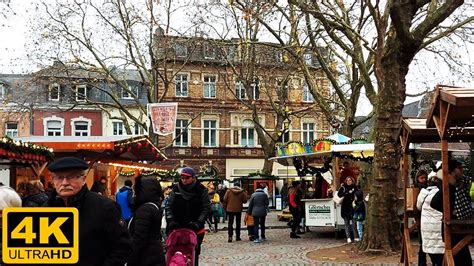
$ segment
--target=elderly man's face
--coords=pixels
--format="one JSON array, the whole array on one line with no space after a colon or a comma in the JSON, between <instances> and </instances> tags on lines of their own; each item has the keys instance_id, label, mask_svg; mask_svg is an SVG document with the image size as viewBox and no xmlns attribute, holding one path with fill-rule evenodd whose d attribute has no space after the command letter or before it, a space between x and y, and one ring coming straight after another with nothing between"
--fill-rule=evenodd
<instances>
[{"instance_id":1,"label":"elderly man's face","mask_svg":"<svg viewBox=\"0 0 474 266\"><path fill-rule=\"evenodd\" d=\"M63 171L58 171L53 173L53 181L56 191L61 198L66 198L71 197L77 194L82 188L85 183L86 175L85 170L65 170Z\"/></svg>"}]
</instances>

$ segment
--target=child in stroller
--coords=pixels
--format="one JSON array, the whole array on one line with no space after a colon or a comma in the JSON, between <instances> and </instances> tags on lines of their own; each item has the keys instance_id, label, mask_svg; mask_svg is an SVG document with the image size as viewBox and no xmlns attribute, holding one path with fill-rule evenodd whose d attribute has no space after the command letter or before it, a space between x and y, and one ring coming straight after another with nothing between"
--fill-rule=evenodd
<instances>
[{"instance_id":1,"label":"child in stroller","mask_svg":"<svg viewBox=\"0 0 474 266\"><path fill-rule=\"evenodd\" d=\"M182 265L190 266L194 265L195 255L195 250L197 243L197 237L194 231L185 228L181 228L172 231L169 235L166 241L166 259L167 265L172 266L184 266Z\"/></svg>"}]
</instances>

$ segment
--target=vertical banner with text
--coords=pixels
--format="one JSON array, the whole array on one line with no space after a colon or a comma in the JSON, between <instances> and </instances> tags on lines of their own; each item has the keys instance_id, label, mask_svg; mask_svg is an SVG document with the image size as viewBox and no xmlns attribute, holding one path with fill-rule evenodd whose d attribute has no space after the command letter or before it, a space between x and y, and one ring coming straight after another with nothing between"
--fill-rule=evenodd
<instances>
[{"instance_id":1,"label":"vertical banner with text","mask_svg":"<svg viewBox=\"0 0 474 266\"><path fill-rule=\"evenodd\" d=\"M177 115L178 103L153 103L148 105L148 116L150 117L153 130L154 133L160 135L169 135L174 133L176 122Z\"/></svg>"}]
</instances>

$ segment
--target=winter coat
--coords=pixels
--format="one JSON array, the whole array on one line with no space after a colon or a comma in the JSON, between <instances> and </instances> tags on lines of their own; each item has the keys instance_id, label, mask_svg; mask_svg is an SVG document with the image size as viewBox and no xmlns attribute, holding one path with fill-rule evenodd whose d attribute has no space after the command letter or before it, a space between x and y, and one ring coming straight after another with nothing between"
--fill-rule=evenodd
<instances>
[{"instance_id":1,"label":"winter coat","mask_svg":"<svg viewBox=\"0 0 474 266\"><path fill-rule=\"evenodd\" d=\"M344 198L341 205L341 217L345 219L353 219L354 213L354 209L352 205L352 203L354 200L354 194L357 189L358 188L354 185L350 185L350 186L344 183L341 187L338 192L337 191L339 197L344 197Z\"/></svg>"},{"instance_id":2,"label":"winter coat","mask_svg":"<svg viewBox=\"0 0 474 266\"><path fill-rule=\"evenodd\" d=\"M136 180L136 208L129 226L129 230L132 240L133 251L128 260L127 266L140 265L165 265L165 261L161 239L161 226L162 214L159 208L161 202L162 192L160 183L155 177L143 177Z\"/></svg>"},{"instance_id":3,"label":"winter coat","mask_svg":"<svg viewBox=\"0 0 474 266\"><path fill-rule=\"evenodd\" d=\"M302 195L301 190L294 188L290 188L289 205L290 211L295 210L299 211L300 209L301 211L302 201L301 203Z\"/></svg>"},{"instance_id":4,"label":"winter coat","mask_svg":"<svg viewBox=\"0 0 474 266\"><path fill-rule=\"evenodd\" d=\"M42 192L37 194L27 196L23 199L22 200L22 207L40 207L44 205L48 200L48 196L46 193Z\"/></svg>"},{"instance_id":5,"label":"winter coat","mask_svg":"<svg viewBox=\"0 0 474 266\"><path fill-rule=\"evenodd\" d=\"M132 212L131 208L133 205L133 192L131 188L127 186L123 186L116 195L116 201L119 205L121 210L122 217L125 221L129 221L132 216Z\"/></svg>"},{"instance_id":6,"label":"winter coat","mask_svg":"<svg viewBox=\"0 0 474 266\"><path fill-rule=\"evenodd\" d=\"M176 224L177 228L187 228L192 229L196 232L201 231L204 227L205 222L211 213L211 204L207 188L199 182L197 181L184 187L181 182L173 186L172 192L169 194L167 206L165 207L167 224L169 225ZM200 228L193 228L191 223L196 223Z\"/></svg>"},{"instance_id":7,"label":"winter coat","mask_svg":"<svg viewBox=\"0 0 474 266\"><path fill-rule=\"evenodd\" d=\"M417 201L417 207L421 212L421 216L420 225L422 241L422 249L425 253L432 254L444 254L444 245L442 233L442 220L443 216L442 212L438 211L431 207L432 200L435 195L439 190L436 186L432 186L421 190L418 196Z\"/></svg>"},{"instance_id":8,"label":"winter coat","mask_svg":"<svg viewBox=\"0 0 474 266\"><path fill-rule=\"evenodd\" d=\"M228 212L242 212L242 205L247 202L247 194L242 188L235 186L235 187L228 189L224 197L224 201L223 202L227 213Z\"/></svg>"},{"instance_id":9,"label":"winter coat","mask_svg":"<svg viewBox=\"0 0 474 266\"><path fill-rule=\"evenodd\" d=\"M269 204L269 200L263 189L257 189L251 196L247 212L248 213L255 217L263 217L267 215L267 212Z\"/></svg>"},{"instance_id":10,"label":"winter coat","mask_svg":"<svg viewBox=\"0 0 474 266\"><path fill-rule=\"evenodd\" d=\"M79 262L75 265L94 266L109 266L124 265L132 249L130 237L121 215L119 206L113 201L96 193L90 192L85 184L84 186L74 198L68 207L74 207L78 209L79 215ZM54 191L48 201L44 206L49 207L66 207L64 201L58 197L57 193Z\"/></svg>"}]
</instances>

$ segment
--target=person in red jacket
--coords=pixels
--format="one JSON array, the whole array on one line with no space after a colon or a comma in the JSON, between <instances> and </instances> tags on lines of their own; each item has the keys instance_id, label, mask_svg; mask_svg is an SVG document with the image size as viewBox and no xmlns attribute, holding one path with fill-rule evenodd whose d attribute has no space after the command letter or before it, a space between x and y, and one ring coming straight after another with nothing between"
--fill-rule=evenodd
<instances>
[{"instance_id":1,"label":"person in red jacket","mask_svg":"<svg viewBox=\"0 0 474 266\"><path fill-rule=\"evenodd\" d=\"M296 231L301 221L301 208L302 206L301 201L302 197L301 190L301 185L300 181L293 181L292 183L292 187L290 188L289 197L289 208L293 218L291 224L291 229L290 238L299 238L301 237L296 234Z\"/></svg>"}]
</instances>

